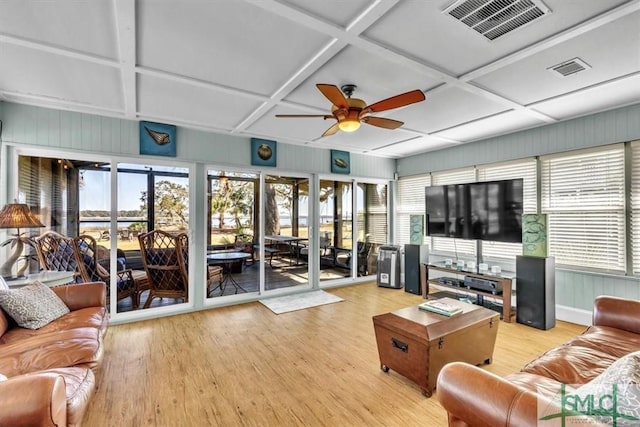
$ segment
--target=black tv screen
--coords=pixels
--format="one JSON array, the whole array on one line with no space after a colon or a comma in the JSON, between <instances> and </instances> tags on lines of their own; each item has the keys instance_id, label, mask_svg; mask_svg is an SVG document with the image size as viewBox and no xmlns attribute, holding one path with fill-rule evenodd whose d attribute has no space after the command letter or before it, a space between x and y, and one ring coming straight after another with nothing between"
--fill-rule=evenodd
<instances>
[{"instance_id":1,"label":"black tv screen","mask_svg":"<svg viewBox=\"0 0 640 427\"><path fill-rule=\"evenodd\" d=\"M425 187L425 196L427 223L427 235L441 237L450 237L507 242L521 242L522 231L523 193L523 179L518 179L438 186Z\"/></svg>"}]
</instances>

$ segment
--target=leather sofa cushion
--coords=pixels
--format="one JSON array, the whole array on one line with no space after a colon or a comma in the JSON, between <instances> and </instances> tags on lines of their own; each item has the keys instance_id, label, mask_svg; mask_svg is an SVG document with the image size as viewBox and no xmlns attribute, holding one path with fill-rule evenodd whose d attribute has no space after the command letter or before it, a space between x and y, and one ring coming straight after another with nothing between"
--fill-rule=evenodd
<instances>
[{"instance_id":1,"label":"leather sofa cushion","mask_svg":"<svg viewBox=\"0 0 640 427\"><path fill-rule=\"evenodd\" d=\"M584 347L590 347L599 349L618 358L622 357L636 351L640 350L640 335L620 329L604 326L591 326L585 333L570 340L567 344L578 345Z\"/></svg>"},{"instance_id":2,"label":"leather sofa cushion","mask_svg":"<svg viewBox=\"0 0 640 427\"><path fill-rule=\"evenodd\" d=\"M526 365L521 371L549 378L564 384L585 384L600 374L612 364L621 357L635 351L640 350L640 335L604 326L590 327L585 333L572 339L566 343L547 352L535 360Z\"/></svg>"},{"instance_id":3,"label":"leather sofa cushion","mask_svg":"<svg viewBox=\"0 0 640 427\"><path fill-rule=\"evenodd\" d=\"M88 327L98 329L103 337L106 333L108 324L108 316L104 307L89 307L73 311L41 328L37 330L15 327L8 330L4 335L0 336L0 344L6 344L15 343L27 338L53 332Z\"/></svg>"},{"instance_id":4,"label":"leather sofa cushion","mask_svg":"<svg viewBox=\"0 0 640 427\"><path fill-rule=\"evenodd\" d=\"M64 367L83 367L96 369L103 356L102 340L99 329L94 328L76 328L76 329L56 331L42 334L24 339L14 343L0 345L0 371L9 377L48 369Z\"/></svg>"},{"instance_id":5,"label":"leather sofa cushion","mask_svg":"<svg viewBox=\"0 0 640 427\"><path fill-rule=\"evenodd\" d=\"M526 372L520 372L512 374L505 377L508 381L519 386L520 387L533 392L540 394L549 398L555 397L560 392L561 383L553 379ZM570 392L573 388L570 384L566 386L566 390Z\"/></svg>"}]
</instances>

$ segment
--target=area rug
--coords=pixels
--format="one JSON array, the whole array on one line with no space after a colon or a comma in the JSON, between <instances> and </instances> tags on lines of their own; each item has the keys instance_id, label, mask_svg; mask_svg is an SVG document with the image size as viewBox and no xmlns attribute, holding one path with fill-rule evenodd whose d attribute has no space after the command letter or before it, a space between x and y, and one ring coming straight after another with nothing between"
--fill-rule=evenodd
<instances>
[{"instance_id":1,"label":"area rug","mask_svg":"<svg viewBox=\"0 0 640 427\"><path fill-rule=\"evenodd\" d=\"M280 314L304 309L327 304L343 301L343 299L339 297L321 290L315 291L279 297L260 300L260 302L276 314Z\"/></svg>"}]
</instances>

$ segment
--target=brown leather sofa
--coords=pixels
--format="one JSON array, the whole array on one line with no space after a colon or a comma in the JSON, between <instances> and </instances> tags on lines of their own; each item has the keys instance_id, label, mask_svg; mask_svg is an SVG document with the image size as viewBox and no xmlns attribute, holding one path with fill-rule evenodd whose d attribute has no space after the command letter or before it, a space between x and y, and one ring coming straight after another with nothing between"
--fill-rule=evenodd
<instances>
[{"instance_id":1,"label":"brown leather sofa","mask_svg":"<svg viewBox=\"0 0 640 427\"><path fill-rule=\"evenodd\" d=\"M8 378L0 383L0 426L75 426L80 424L96 385L95 374L99 367L103 356L103 339L107 331L108 315L106 308L106 288L104 283L88 283L77 285L60 286L52 288L70 309L69 313L37 330L18 327L4 311L0 308L0 373Z\"/></svg>"},{"instance_id":2,"label":"brown leather sofa","mask_svg":"<svg viewBox=\"0 0 640 427\"><path fill-rule=\"evenodd\" d=\"M570 386L586 384L600 374L615 361L628 354L640 350L640 301L607 296L600 296L595 300L592 325L580 335L559 346L548 351L525 366L521 371L502 378L475 366L457 362L446 365L440 372L437 383L438 399L447 412L450 427L460 427L539 426L538 403L552 398L558 391L562 383Z\"/></svg>"}]
</instances>

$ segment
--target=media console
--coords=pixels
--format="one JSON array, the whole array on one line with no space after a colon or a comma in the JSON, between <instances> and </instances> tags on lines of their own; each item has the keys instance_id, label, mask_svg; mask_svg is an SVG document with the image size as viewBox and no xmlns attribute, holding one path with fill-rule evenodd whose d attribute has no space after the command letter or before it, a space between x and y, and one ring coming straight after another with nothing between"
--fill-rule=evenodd
<instances>
[{"instance_id":1,"label":"media console","mask_svg":"<svg viewBox=\"0 0 640 427\"><path fill-rule=\"evenodd\" d=\"M515 311L512 307L512 279L509 277L479 274L431 264L421 264L422 285L422 295L424 299L428 298L429 290L429 283L441 287L471 293L476 295L481 299L486 296L494 298L502 301L502 319L509 324L512 316L515 316ZM463 279L457 279L458 286L455 279L450 277L443 278L446 280L430 279L429 274L430 270L448 273L458 276L463 276ZM471 284L478 285L472 287Z\"/></svg>"}]
</instances>

